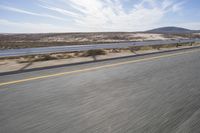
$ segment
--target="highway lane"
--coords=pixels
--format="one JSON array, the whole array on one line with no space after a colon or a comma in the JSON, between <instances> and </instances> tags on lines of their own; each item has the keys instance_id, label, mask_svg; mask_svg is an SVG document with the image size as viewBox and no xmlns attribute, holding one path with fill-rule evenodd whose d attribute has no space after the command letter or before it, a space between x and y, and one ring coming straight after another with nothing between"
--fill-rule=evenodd
<instances>
[{"instance_id":1,"label":"highway lane","mask_svg":"<svg viewBox=\"0 0 200 133\"><path fill-rule=\"evenodd\" d=\"M18 80L22 78L24 79L28 79L33 77L37 77L49 75L62 73L65 72L69 72L91 68L95 68L96 67L109 65L121 63L132 62L138 61L139 62L145 60L149 60L152 58L160 58L160 56L173 56L177 54L184 54L188 52L193 52L193 50L199 50L200 48L198 45L197 47L193 47L187 48L178 49L166 51L160 51L151 53L132 55L130 56L120 57L109 59L100 60L85 62L71 64L55 65L47 67L38 68L25 70L15 71L0 73L0 87L2 82L4 83L8 81L14 81Z\"/></svg>"},{"instance_id":2,"label":"highway lane","mask_svg":"<svg viewBox=\"0 0 200 133\"><path fill-rule=\"evenodd\" d=\"M84 45L80 45L62 46L46 47L32 48L16 49L0 50L0 58L3 57L10 57L21 56L30 55L47 54L51 53L68 52L83 51L99 49L103 49L122 48L127 48L135 46L147 46L152 45L150 46L156 45L173 44L189 43L200 42L200 39L197 38L193 39L189 39L171 40L152 40L148 41L130 42L126 42L110 43L96 44Z\"/></svg>"},{"instance_id":3,"label":"highway lane","mask_svg":"<svg viewBox=\"0 0 200 133\"><path fill-rule=\"evenodd\" d=\"M15 84L0 86L0 133L33 133L37 132L44 133L108 133L194 133L200 133L200 71L200 51L194 51L192 52L162 57L162 53L158 58L129 63L125 63L117 66L103 67L100 69L90 70L77 73L45 78L36 80L32 80ZM38 72L30 72L26 74L19 74L8 76L0 76L1 81L14 80L17 76L20 80L29 76L27 75L33 75L37 76ZM107 65L108 62L99 62L89 66L94 67L100 65ZM74 67L77 69L84 69L89 65L82 65ZM125 61L121 60L110 61L111 65ZM128 58L127 61L145 59L140 57L138 58ZM74 71L73 65L66 68ZM47 70L55 72L54 70Z\"/></svg>"}]
</instances>

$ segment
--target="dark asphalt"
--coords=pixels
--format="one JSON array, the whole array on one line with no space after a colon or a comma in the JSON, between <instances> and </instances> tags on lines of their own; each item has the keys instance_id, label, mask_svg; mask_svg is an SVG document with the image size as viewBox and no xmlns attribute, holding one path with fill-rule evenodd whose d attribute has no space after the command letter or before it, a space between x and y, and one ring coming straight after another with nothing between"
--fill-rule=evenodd
<instances>
[{"instance_id":1,"label":"dark asphalt","mask_svg":"<svg viewBox=\"0 0 200 133\"><path fill-rule=\"evenodd\" d=\"M54 77L4 86L0 86L0 133L200 133L200 52L194 52L175 56L140 62L102 69L57 77ZM0 81L7 81L24 78L41 74L47 74L47 70L42 71L36 71L25 73L1 76ZM109 61L105 62L99 62L92 64L85 64L77 66L70 66L65 68L49 69L49 73L85 68L85 67L103 65L109 63ZM110 61L110 63L125 61L126 59L118 59L120 60ZM137 58L134 57L126 60L135 60Z\"/></svg>"}]
</instances>

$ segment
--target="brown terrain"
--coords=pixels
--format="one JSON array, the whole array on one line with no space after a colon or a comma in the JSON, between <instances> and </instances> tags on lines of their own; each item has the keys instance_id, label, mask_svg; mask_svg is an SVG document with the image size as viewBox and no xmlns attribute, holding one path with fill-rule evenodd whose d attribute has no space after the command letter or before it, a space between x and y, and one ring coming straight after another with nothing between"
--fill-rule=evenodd
<instances>
[{"instance_id":1,"label":"brown terrain","mask_svg":"<svg viewBox=\"0 0 200 133\"><path fill-rule=\"evenodd\" d=\"M109 33L54 33L34 34L0 34L0 49L12 49L21 48L42 47L54 46L73 45L87 44L96 43L103 43L120 42L135 41L152 40L156 40L177 39L187 39L187 38L200 36L199 34L164 34L148 33L144 33L124 32L115 32L117 33L111 32L107 32Z\"/></svg>"},{"instance_id":2,"label":"brown terrain","mask_svg":"<svg viewBox=\"0 0 200 133\"><path fill-rule=\"evenodd\" d=\"M200 33L178 34L154 33L142 32L138 33L130 32L108 32L106 33L56 33L34 34L0 34L0 50L9 49L29 48L38 47L60 46L67 45L80 45L96 43L102 43L123 42L133 41L156 40L179 39L200 38ZM162 50L177 49L177 47L173 45L163 45L161 46L152 46L136 47L125 49L96 50L87 51L83 52L61 53L50 54L42 55L37 55L20 57L8 58L4 58L0 59L0 72L17 71L28 69L44 67L55 65L67 64L88 61L105 59L132 55L159 51ZM190 44L184 44L183 46L179 46L179 48L187 47L191 47Z\"/></svg>"}]
</instances>

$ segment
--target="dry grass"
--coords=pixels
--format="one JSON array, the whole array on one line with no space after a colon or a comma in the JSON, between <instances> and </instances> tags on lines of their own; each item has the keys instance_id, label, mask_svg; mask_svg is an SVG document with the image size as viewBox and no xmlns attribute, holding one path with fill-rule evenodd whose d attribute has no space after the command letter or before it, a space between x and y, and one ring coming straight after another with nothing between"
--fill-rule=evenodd
<instances>
[{"instance_id":1,"label":"dry grass","mask_svg":"<svg viewBox=\"0 0 200 133\"><path fill-rule=\"evenodd\" d=\"M135 52L139 51L152 50L154 48L151 46L142 46L140 47L130 47L129 50L134 53Z\"/></svg>"},{"instance_id":2,"label":"dry grass","mask_svg":"<svg viewBox=\"0 0 200 133\"><path fill-rule=\"evenodd\" d=\"M66 59L80 57L90 57L96 58L96 56L102 55L106 55L108 53L119 53L126 52L131 51L129 52L136 53L138 51L158 50L159 50L163 48L173 48L178 47L176 46L178 45L169 44L168 45L164 45L150 46L132 47L124 49L116 49L98 50L91 50L83 52L64 53L49 54L45 55L44 55L26 56L18 58L16 57L13 58L17 59L17 62L20 63L37 62L42 61L55 60L62 59ZM185 44L179 44L178 46L191 46L191 44L189 43ZM199 45L199 43L195 43L194 46ZM11 59L13 59L12 57Z\"/></svg>"},{"instance_id":3,"label":"dry grass","mask_svg":"<svg viewBox=\"0 0 200 133\"><path fill-rule=\"evenodd\" d=\"M28 56L21 57L18 59L17 60L18 63L22 63L35 62L45 61L52 60L65 59L72 58L73 56L72 54L68 54L64 53L62 54L52 54L42 55Z\"/></svg>"},{"instance_id":4,"label":"dry grass","mask_svg":"<svg viewBox=\"0 0 200 133\"><path fill-rule=\"evenodd\" d=\"M48 34L50 33L42 34L10 34L6 35L0 34L0 49L12 49L23 48L44 47L56 46L73 45L79 45L95 43L101 43L122 42L133 41L152 40L156 40L171 39L176 38L178 37L173 35L165 37L161 34L140 33L122 32L109 32L107 33L54 33Z\"/></svg>"},{"instance_id":5,"label":"dry grass","mask_svg":"<svg viewBox=\"0 0 200 133\"><path fill-rule=\"evenodd\" d=\"M90 51L81 52L65 53L52 54L40 55L26 56L18 58L16 56L15 59L17 59L17 62L20 63L38 62L43 61L55 60L62 59L66 59L78 57L86 57L90 56L92 57L100 55L105 55L106 53L106 51L102 50L88 50Z\"/></svg>"},{"instance_id":6,"label":"dry grass","mask_svg":"<svg viewBox=\"0 0 200 133\"><path fill-rule=\"evenodd\" d=\"M16 61L19 63L23 63L34 62L44 61L53 60L57 59L57 58L50 55L40 55L38 56L34 56L22 57Z\"/></svg>"}]
</instances>

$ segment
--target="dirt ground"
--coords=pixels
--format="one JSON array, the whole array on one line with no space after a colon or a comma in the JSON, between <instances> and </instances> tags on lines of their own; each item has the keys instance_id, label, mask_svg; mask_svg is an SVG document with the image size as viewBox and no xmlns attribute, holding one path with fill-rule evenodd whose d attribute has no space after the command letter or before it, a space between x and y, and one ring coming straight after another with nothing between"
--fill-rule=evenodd
<instances>
[{"instance_id":1,"label":"dirt ground","mask_svg":"<svg viewBox=\"0 0 200 133\"><path fill-rule=\"evenodd\" d=\"M121 42L134 41L155 40L178 39L187 39L187 36L173 35L168 36L163 34L142 33L119 33L114 33L110 32L112 33L64 33L34 34L0 34L0 49L14 49L21 48L42 47L56 46L73 45L81 45L95 43L102 43Z\"/></svg>"}]
</instances>

